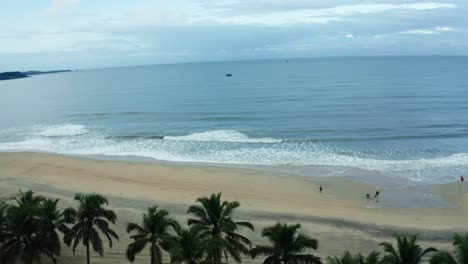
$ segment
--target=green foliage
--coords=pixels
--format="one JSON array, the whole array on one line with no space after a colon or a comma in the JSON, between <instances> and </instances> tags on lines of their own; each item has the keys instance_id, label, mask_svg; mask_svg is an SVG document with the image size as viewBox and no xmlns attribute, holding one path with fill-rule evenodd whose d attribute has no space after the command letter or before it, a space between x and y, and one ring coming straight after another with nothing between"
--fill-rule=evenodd
<instances>
[{"instance_id":1,"label":"green foliage","mask_svg":"<svg viewBox=\"0 0 468 264\"><path fill-rule=\"evenodd\" d=\"M410 236L410 237L395 235L397 242L396 248L394 248L392 244L387 242L384 242L379 245L383 247L385 253L386 253L383 259L383 263L394 264L416 264L420 263L422 257L427 254L431 252L437 251L436 249L431 247L424 250L417 243L417 235Z\"/></svg>"},{"instance_id":2,"label":"green foliage","mask_svg":"<svg viewBox=\"0 0 468 264\"><path fill-rule=\"evenodd\" d=\"M352 256L352 254L348 251L346 251L341 258L341 259L335 256L333 257L327 257L327 263L330 264L359 264L359 257Z\"/></svg>"},{"instance_id":3,"label":"green foliage","mask_svg":"<svg viewBox=\"0 0 468 264\"><path fill-rule=\"evenodd\" d=\"M354 256L348 251L346 251L341 258L333 257L327 257L327 263L332 264L378 264L382 263L382 259L380 257L380 253L375 251L370 252L367 256L363 256L360 252L358 255Z\"/></svg>"},{"instance_id":4,"label":"green foliage","mask_svg":"<svg viewBox=\"0 0 468 264\"><path fill-rule=\"evenodd\" d=\"M256 258L258 256L267 256L263 263L266 264L317 264L321 263L320 258L310 254L305 254L305 250L312 249L316 250L318 248L318 244L317 240L313 239L306 235L298 232L298 230L301 226L300 224L290 225L278 223L276 225L265 228L262 232L262 236L267 238L271 245L267 246L257 246L251 250L251 254L252 258Z\"/></svg>"},{"instance_id":5,"label":"green foliage","mask_svg":"<svg viewBox=\"0 0 468 264\"><path fill-rule=\"evenodd\" d=\"M187 212L193 217L188 220L189 229L181 228L177 221L170 217L167 211L154 206L147 209L140 224L130 222L127 226L127 231L133 241L127 248L127 258L133 263L135 256L149 246L151 264L162 264L164 251L168 252L171 258L171 264L221 264L224 257L227 263L229 257L240 263L242 254L253 257L265 256L263 264L321 264L320 258L306 252L318 248L318 241L299 232L301 224L289 225L281 222L262 230L262 236L271 243L266 246L257 246L251 250L251 241L237 232L242 228L254 230L252 223L233 220L233 212L240 206L237 201L222 201L220 193L205 197L198 198L195 205L190 206ZM20 192L17 196L0 201L0 263L5 264L23 263L27 264L42 263L43 258L47 258L56 263L61 251L60 233L63 233L65 245L72 246L74 254L77 246L81 243L86 247L87 263L90 263L89 251L90 247L102 256L104 251L103 241L99 235L104 235L112 248L113 239L119 238L110 225L115 223L117 218L114 212L104 207L109 204L106 198L97 194L76 194L75 200L79 202L79 209L68 208L61 212L58 208L59 199L49 199L36 194L32 191ZM419 264L425 255L437 249L431 248L423 249L417 242L417 235L407 237L396 235L396 245L386 242L380 244L384 252L383 258L378 251L373 251L367 255L358 254L354 255L347 251L340 257L327 257L328 264ZM454 252L439 251L430 258L430 264L468 264L468 235L455 234L453 240Z\"/></svg>"},{"instance_id":6,"label":"green foliage","mask_svg":"<svg viewBox=\"0 0 468 264\"><path fill-rule=\"evenodd\" d=\"M202 263L205 256L204 247L205 249L205 241L201 238L200 233L197 229L192 226L192 227L188 229L184 229L180 228L176 230L177 235L173 237L172 243L170 246L171 264L197 264Z\"/></svg>"},{"instance_id":7,"label":"green foliage","mask_svg":"<svg viewBox=\"0 0 468 264\"><path fill-rule=\"evenodd\" d=\"M49 257L55 264L56 258L60 255L61 245L57 229L65 234L67 231L65 215L57 209L58 199L52 200L34 194L34 192L30 191L24 193L20 191L19 195L10 199L10 203L6 203L0 204L0 257L1 263L14 263L19 260L23 263L40 263L43 256Z\"/></svg>"},{"instance_id":8,"label":"green foliage","mask_svg":"<svg viewBox=\"0 0 468 264\"><path fill-rule=\"evenodd\" d=\"M79 193L75 195L75 200L79 202L78 210L71 209L67 211L67 216L73 218L74 225L66 235L65 233L64 241L68 246L73 245L73 253L80 242L86 247L87 257L87 263L89 264L90 262L89 250L91 245L94 251L99 253L102 257L104 250L103 242L99 235L100 232L108 239L110 249L112 246L112 238L118 239L118 235L110 228L109 222L115 224L117 218L114 212L103 207L104 205L108 205L108 201L104 196L97 194L81 194Z\"/></svg>"},{"instance_id":9,"label":"green foliage","mask_svg":"<svg viewBox=\"0 0 468 264\"><path fill-rule=\"evenodd\" d=\"M217 194L213 194L209 197L202 197L197 199L198 204L190 206L187 212L195 218L188 219L188 224L200 233L200 237L204 240L204 244L206 255L206 260L218 263L222 261L223 255L227 263L229 256L239 263L241 262L241 254L248 255L251 244L249 239L241 235L237 231L241 228L246 228L254 231L253 225L249 222L235 221L232 219L234 210L240 206L239 202L235 201L231 202L221 200L221 193Z\"/></svg>"},{"instance_id":10,"label":"green foliage","mask_svg":"<svg viewBox=\"0 0 468 264\"><path fill-rule=\"evenodd\" d=\"M434 255L431 259L430 263L433 264L468 264L468 233L463 236L459 234L455 234L453 240L453 246L455 247L453 256L451 253L445 251L441 251Z\"/></svg>"},{"instance_id":11,"label":"green foliage","mask_svg":"<svg viewBox=\"0 0 468 264\"><path fill-rule=\"evenodd\" d=\"M130 245L129 243L126 254L128 259L132 262L135 260L135 255L139 253L148 245L150 246L150 252L151 264L162 264L162 249L168 250L172 238L168 231L172 228L178 230L180 227L177 221L169 217L168 211L164 210L158 210L158 206L154 206L147 209L147 212L143 214L142 224L140 225L136 223L129 223L127 226L127 233L137 233L129 237L134 240Z\"/></svg>"},{"instance_id":12,"label":"green foliage","mask_svg":"<svg viewBox=\"0 0 468 264\"><path fill-rule=\"evenodd\" d=\"M380 257L380 253L376 251L371 251L367 256L363 256L363 255L359 253L358 256L358 260L359 264L379 264L383 263L383 261Z\"/></svg>"}]
</instances>

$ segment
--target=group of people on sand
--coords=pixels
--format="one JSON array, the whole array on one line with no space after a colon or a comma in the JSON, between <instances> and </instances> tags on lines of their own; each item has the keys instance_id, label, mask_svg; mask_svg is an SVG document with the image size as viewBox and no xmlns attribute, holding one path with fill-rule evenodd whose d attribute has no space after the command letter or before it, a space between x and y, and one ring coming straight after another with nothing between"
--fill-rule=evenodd
<instances>
[{"instance_id":1,"label":"group of people on sand","mask_svg":"<svg viewBox=\"0 0 468 264\"><path fill-rule=\"evenodd\" d=\"M374 197L375 201L378 202L379 202L379 199L380 191L376 191ZM370 195L368 192L366 195L367 200L370 200Z\"/></svg>"},{"instance_id":2,"label":"group of people on sand","mask_svg":"<svg viewBox=\"0 0 468 264\"><path fill-rule=\"evenodd\" d=\"M380 191L376 191L374 195L374 198L377 203L379 200ZM322 193L323 191L323 187L321 184L319 187L319 192ZM370 194L368 193L367 192L366 197L369 201L370 199Z\"/></svg>"},{"instance_id":3,"label":"group of people on sand","mask_svg":"<svg viewBox=\"0 0 468 264\"><path fill-rule=\"evenodd\" d=\"M377 190L374 195L374 200L377 202L379 202L379 199L380 191ZM321 184L319 187L320 194L321 193L323 192L323 188ZM366 196L367 200L371 200L369 199L371 198L369 193L367 193ZM460 179L461 182L464 182L464 176L461 176Z\"/></svg>"}]
</instances>

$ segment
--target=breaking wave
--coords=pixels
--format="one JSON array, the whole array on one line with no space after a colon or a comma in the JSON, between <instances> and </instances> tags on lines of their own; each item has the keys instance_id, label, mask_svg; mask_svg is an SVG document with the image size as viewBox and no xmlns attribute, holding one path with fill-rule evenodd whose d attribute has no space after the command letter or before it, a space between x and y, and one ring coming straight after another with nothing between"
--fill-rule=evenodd
<instances>
[{"instance_id":1,"label":"breaking wave","mask_svg":"<svg viewBox=\"0 0 468 264\"><path fill-rule=\"evenodd\" d=\"M315 166L343 167L369 170L388 175L413 175L416 181L423 175L429 178L434 177L434 180L456 173L466 171L468 167L468 153L444 154L434 157L415 157L411 159L403 159L381 158L350 149L341 149L312 141L288 141L267 137L255 137L248 134L233 130L219 130L175 136L175 135L166 136L158 134L112 135L104 130L73 124L67 124L44 127L34 127L27 129L22 128L21 132L10 130L0 131L0 136L9 141L0 143L0 151L35 151L65 154L122 156L134 156L169 161L258 165ZM11 140L11 136L4 138L4 134L19 135L16 140Z\"/></svg>"}]
</instances>

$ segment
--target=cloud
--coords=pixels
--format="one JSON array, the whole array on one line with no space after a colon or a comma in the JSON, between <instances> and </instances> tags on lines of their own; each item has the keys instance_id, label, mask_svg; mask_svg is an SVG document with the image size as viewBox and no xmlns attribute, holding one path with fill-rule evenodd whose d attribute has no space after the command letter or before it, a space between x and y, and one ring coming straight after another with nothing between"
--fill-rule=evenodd
<instances>
[{"instance_id":1,"label":"cloud","mask_svg":"<svg viewBox=\"0 0 468 264\"><path fill-rule=\"evenodd\" d=\"M63 60L64 67L78 67L146 64L200 60L254 59L258 58L316 56L412 54L467 54L466 30L468 5L464 4L465 0L334 0L321 1L301 0L136 0L126 1L104 0L42 0L26 6L17 5L15 0L0 8L0 17L3 24L12 25L0 33L0 60L11 67L24 64L33 67L27 57L34 56L36 64Z\"/></svg>"},{"instance_id":2,"label":"cloud","mask_svg":"<svg viewBox=\"0 0 468 264\"><path fill-rule=\"evenodd\" d=\"M326 24L335 21L341 21L344 19L337 17L328 17L312 16L306 11L296 11L294 12L279 12L270 14L262 15L251 15L228 17L211 17L204 20L208 22L211 21L218 24L245 25L256 25L275 26L295 24L303 23L307 23ZM194 19L193 22L196 23L203 20L198 19Z\"/></svg>"},{"instance_id":3,"label":"cloud","mask_svg":"<svg viewBox=\"0 0 468 264\"><path fill-rule=\"evenodd\" d=\"M425 2L421 3L391 4L364 4L342 5L326 8L318 8L280 11L275 11L266 13L232 14L226 14L224 9L216 9L212 12L216 15L209 15L205 10L205 14L201 13L189 19L190 23L195 23L203 21L210 21L215 23L224 24L249 25L248 24L273 26L304 23L304 24L311 23L326 24L331 22L342 21L350 16L362 14L372 14L393 11L402 11L406 10L421 11L452 8L458 7L453 3ZM215 14L220 12L224 15Z\"/></svg>"},{"instance_id":4,"label":"cloud","mask_svg":"<svg viewBox=\"0 0 468 264\"><path fill-rule=\"evenodd\" d=\"M456 8L457 4L451 3L429 2L394 4L383 3L338 5L326 7L312 8L306 8L308 5L304 2L301 6L296 3L295 8L288 8L288 1L273 0L274 4L282 6L284 9L272 10L268 6L267 2L261 2L264 9L258 8L251 10L245 7L251 6L245 2L231 1L225 1L217 2L205 1L198 5L190 2L182 8L176 4L172 5L154 5L142 6L128 10L123 16L113 22L119 26L188 26L207 25L211 26L215 25L268 26L287 26L299 24L329 24L335 22L341 22L355 17L352 16L377 14L385 12L410 11L416 12L421 11ZM54 0L65 3L78 0ZM260 4L248 2L255 7Z\"/></svg>"},{"instance_id":5,"label":"cloud","mask_svg":"<svg viewBox=\"0 0 468 264\"><path fill-rule=\"evenodd\" d=\"M405 34L434 34L438 33L434 30L427 30L421 29L418 29L414 30L409 30L400 32L400 33Z\"/></svg>"},{"instance_id":6,"label":"cloud","mask_svg":"<svg viewBox=\"0 0 468 264\"><path fill-rule=\"evenodd\" d=\"M366 4L346 5L338 6L330 8L324 9L317 9L317 11L325 14L342 15L365 14L375 13L379 13L387 11L404 10L418 10L418 11L439 9L446 8L455 8L458 6L456 4L450 3L426 2L428 3L418 3L396 4Z\"/></svg>"},{"instance_id":7,"label":"cloud","mask_svg":"<svg viewBox=\"0 0 468 264\"><path fill-rule=\"evenodd\" d=\"M435 30L439 32L447 32L456 31L454 28L450 27L436 27Z\"/></svg>"},{"instance_id":8,"label":"cloud","mask_svg":"<svg viewBox=\"0 0 468 264\"><path fill-rule=\"evenodd\" d=\"M64 15L74 6L79 3L80 0L50 0L49 4L44 11L44 14L51 16L59 16Z\"/></svg>"},{"instance_id":9,"label":"cloud","mask_svg":"<svg viewBox=\"0 0 468 264\"><path fill-rule=\"evenodd\" d=\"M436 28L428 29L418 29L402 31L399 33L404 34L424 34L422 35L438 34L444 32L451 32L456 31L454 28L450 27L434 27Z\"/></svg>"},{"instance_id":10,"label":"cloud","mask_svg":"<svg viewBox=\"0 0 468 264\"><path fill-rule=\"evenodd\" d=\"M407 9L426 10L452 7L455 5L447 2L428 2L413 0L413 3L407 3L407 1L394 1L383 0L365 1L373 3L369 4L359 4L360 1L346 0L333 0L321 1L299 0L258 0L254 1L236 0L198 0L199 5L203 8L209 10L215 10L224 13L257 13L268 13L280 11L288 11L309 9L319 9L324 10L329 9L334 9L344 11L351 9L352 12L357 8L362 10L389 9ZM404 3L397 3L399 2L406 2Z\"/></svg>"}]
</instances>

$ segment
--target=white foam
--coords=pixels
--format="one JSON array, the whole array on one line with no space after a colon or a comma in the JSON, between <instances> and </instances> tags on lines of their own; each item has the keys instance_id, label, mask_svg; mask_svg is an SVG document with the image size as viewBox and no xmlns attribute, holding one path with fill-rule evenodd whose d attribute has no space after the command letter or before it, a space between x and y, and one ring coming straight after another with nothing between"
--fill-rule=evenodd
<instances>
[{"instance_id":1,"label":"white foam","mask_svg":"<svg viewBox=\"0 0 468 264\"><path fill-rule=\"evenodd\" d=\"M64 124L66 125L61 125L45 127L41 129L40 130L39 132L35 133L35 135L48 137L59 136L75 136L82 135L88 133L88 131L85 126L81 125L69 124Z\"/></svg>"},{"instance_id":2,"label":"white foam","mask_svg":"<svg viewBox=\"0 0 468 264\"><path fill-rule=\"evenodd\" d=\"M165 137L166 140L150 139L126 140L115 140L100 132L92 130L88 131L85 126L73 125L59 126L44 128L37 133L37 130L29 133L26 137L18 141L0 143L0 151L36 151L66 154L123 156L137 156L169 161L264 165L286 165L348 167L375 171L383 173L406 175L417 181L425 180L429 177L443 177L450 175L455 171L466 170L468 166L468 153L462 153L432 158L424 158L408 160L377 159L354 153L341 154L338 150L318 144L303 142L298 143L284 142L269 138L251 138L239 132L230 130L212 131L177 137ZM279 143L277 144L250 144L252 143ZM432 174L436 172L441 172L436 176ZM83 135L78 138L74 135ZM240 144L230 144L235 142Z\"/></svg>"},{"instance_id":3,"label":"white foam","mask_svg":"<svg viewBox=\"0 0 468 264\"><path fill-rule=\"evenodd\" d=\"M277 143L281 142L281 140L270 138L252 138L240 132L233 130L216 130L214 131L209 131L200 133L196 133L184 136L167 136L164 138L165 140L186 141L195 141L202 142L211 141L223 142L246 143Z\"/></svg>"}]
</instances>

